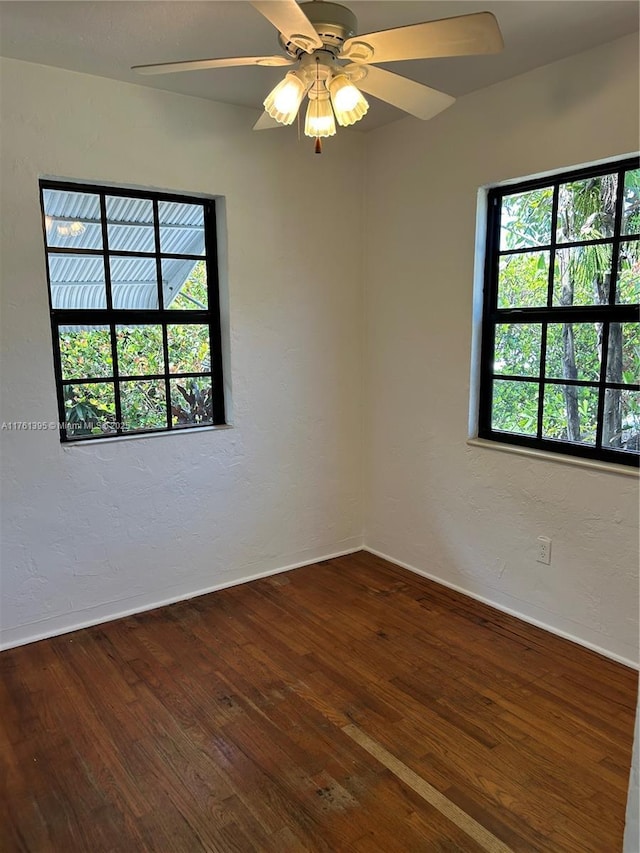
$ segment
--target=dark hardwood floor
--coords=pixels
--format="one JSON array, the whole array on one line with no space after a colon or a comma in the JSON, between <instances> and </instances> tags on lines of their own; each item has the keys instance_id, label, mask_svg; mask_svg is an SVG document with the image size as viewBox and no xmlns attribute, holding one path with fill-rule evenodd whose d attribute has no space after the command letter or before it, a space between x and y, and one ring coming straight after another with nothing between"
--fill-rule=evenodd
<instances>
[{"instance_id":1,"label":"dark hardwood floor","mask_svg":"<svg viewBox=\"0 0 640 853\"><path fill-rule=\"evenodd\" d=\"M621 850L638 673L362 552L6 652L1 655L0 725L3 731L2 850L64 853L240 851L449 851L533 851L614 853Z\"/></svg>"}]
</instances>

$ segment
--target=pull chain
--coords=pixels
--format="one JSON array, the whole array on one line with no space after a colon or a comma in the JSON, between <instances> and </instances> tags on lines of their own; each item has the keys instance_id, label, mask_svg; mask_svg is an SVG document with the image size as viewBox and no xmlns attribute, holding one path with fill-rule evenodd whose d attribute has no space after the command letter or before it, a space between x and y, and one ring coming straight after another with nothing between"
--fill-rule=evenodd
<instances>
[{"instance_id":1,"label":"pull chain","mask_svg":"<svg viewBox=\"0 0 640 853\"><path fill-rule=\"evenodd\" d=\"M320 57L316 56L316 99L319 95L319 58ZM317 154L322 154L322 142L320 137L316 135L314 153Z\"/></svg>"}]
</instances>

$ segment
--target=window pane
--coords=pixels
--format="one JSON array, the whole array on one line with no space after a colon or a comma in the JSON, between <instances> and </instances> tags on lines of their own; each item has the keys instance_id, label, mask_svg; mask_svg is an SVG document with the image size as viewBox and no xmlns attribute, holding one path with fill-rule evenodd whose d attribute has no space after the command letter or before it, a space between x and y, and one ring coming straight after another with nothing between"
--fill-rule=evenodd
<instances>
[{"instance_id":1,"label":"window pane","mask_svg":"<svg viewBox=\"0 0 640 853\"><path fill-rule=\"evenodd\" d=\"M498 308L520 307L542 307L547 305L549 261L550 251L538 251L502 256L499 263Z\"/></svg>"},{"instance_id":2,"label":"window pane","mask_svg":"<svg viewBox=\"0 0 640 853\"><path fill-rule=\"evenodd\" d=\"M545 372L545 377L557 379L576 379L590 381L599 381L601 367L599 345L599 334L596 324L590 323L558 324L548 324Z\"/></svg>"},{"instance_id":3,"label":"window pane","mask_svg":"<svg viewBox=\"0 0 640 853\"><path fill-rule=\"evenodd\" d=\"M493 387L492 416L492 429L531 436L536 435L537 429L538 395L539 388L537 383L505 380L494 380Z\"/></svg>"},{"instance_id":4,"label":"window pane","mask_svg":"<svg viewBox=\"0 0 640 853\"><path fill-rule=\"evenodd\" d=\"M111 284L113 307L121 309L131 309L146 310L158 308L157 271L155 258L110 257Z\"/></svg>"},{"instance_id":5,"label":"window pane","mask_svg":"<svg viewBox=\"0 0 640 853\"><path fill-rule=\"evenodd\" d=\"M205 261L187 261L176 259L169 260L162 259L162 272L165 304L166 308L185 310L206 310L208 306L207 275Z\"/></svg>"},{"instance_id":6,"label":"window pane","mask_svg":"<svg viewBox=\"0 0 640 853\"><path fill-rule=\"evenodd\" d=\"M93 327L75 326L68 326L59 329L59 341L63 379L77 379L99 377L111 377L113 372L110 328L106 326Z\"/></svg>"},{"instance_id":7,"label":"window pane","mask_svg":"<svg viewBox=\"0 0 640 853\"><path fill-rule=\"evenodd\" d=\"M605 393L605 404L603 424L603 447L638 453L640 449L640 391L608 389Z\"/></svg>"},{"instance_id":8,"label":"window pane","mask_svg":"<svg viewBox=\"0 0 640 853\"><path fill-rule=\"evenodd\" d=\"M616 303L635 304L640 302L640 241L624 241L620 243L620 248L616 294Z\"/></svg>"},{"instance_id":9,"label":"window pane","mask_svg":"<svg viewBox=\"0 0 640 853\"><path fill-rule=\"evenodd\" d=\"M549 187L507 196L502 199L500 250L523 248L549 244L551 240L551 221L553 194L553 189Z\"/></svg>"},{"instance_id":10,"label":"window pane","mask_svg":"<svg viewBox=\"0 0 640 853\"><path fill-rule=\"evenodd\" d=\"M160 245L162 253L201 255L205 255L204 224L204 210L202 205L161 201L159 205Z\"/></svg>"},{"instance_id":11,"label":"window pane","mask_svg":"<svg viewBox=\"0 0 640 853\"><path fill-rule=\"evenodd\" d=\"M213 423L213 412L211 379L207 377L198 378L170 379L172 420L174 426L184 426Z\"/></svg>"},{"instance_id":12,"label":"window pane","mask_svg":"<svg viewBox=\"0 0 640 853\"><path fill-rule=\"evenodd\" d=\"M618 461L634 464L630 451L640 455L640 432L631 422L635 407L640 406L640 316L635 309L640 306L640 169L635 157L591 169L579 168L535 181L528 179L492 190L486 247L489 276L485 284L485 311L482 323L484 340L490 342L482 351L479 435L499 441L517 441L558 452L609 460L616 456L602 448L603 433L628 450ZM606 397L608 425L602 424Z\"/></svg>"},{"instance_id":13,"label":"window pane","mask_svg":"<svg viewBox=\"0 0 640 853\"><path fill-rule=\"evenodd\" d=\"M578 181L561 184L559 188L557 229L557 242L569 242L602 238L612 236L614 227L617 189L617 174L610 174Z\"/></svg>"},{"instance_id":14,"label":"window pane","mask_svg":"<svg viewBox=\"0 0 640 853\"><path fill-rule=\"evenodd\" d=\"M609 340L607 370L607 381L612 382L630 384L640 384L640 323L611 323L609 330Z\"/></svg>"},{"instance_id":15,"label":"window pane","mask_svg":"<svg viewBox=\"0 0 640 853\"><path fill-rule=\"evenodd\" d=\"M612 245L597 245L595 246L581 246L557 250L554 274L553 305L558 306L608 304L609 296L609 284L612 261Z\"/></svg>"},{"instance_id":16,"label":"window pane","mask_svg":"<svg viewBox=\"0 0 640 853\"><path fill-rule=\"evenodd\" d=\"M640 234L640 169L625 172L624 198L622 228L622 234Z\"/></svg>"},{"instance_id":17,"label":"window pane","mask_svg":"<svg viewBox=\"0 0 640 853\"><path fill-rule=\"evenodd\" d=\"M55 371L60 397L68 416L61 439L89 439L104 434L119 436L124 432L173 429L172 416L177 427L213 423L211 339L219 345L218 323L212 328L208 289L207 248L215 250L214 203L210 200L148 192L42 180L40 184L47 276L52 314Z\"/></svg>"},{"instance_id":18,"label":"window pane","mask_svg":"<svg viewBox=\"0 0 640 853\"><path fill-rule=\"evenodd\" d=\"M572 443L595 444L597 419L598 390L594 388L563 385L546 385L544 395L543 424L543 437Z\"/></svg>"},{"instance_id":19,"label":"window pane","mask_svg":"<svg viewBox=\"0 0 640 853\"><path fill-rule=\"evenodd\" d=\"M122 426L124 431L129 432L141 429L167 428L166 392L164 380L134 380L120 383Z\"/></svg>"},{"instance_id":20,"label":"window pane","mask_svg":"<svg viewBox=\"0 0 640 853\"><path fill-rule=\"evenodd\" d=\"M497 324L495 335L495 350L494 373L506 375L538 376L540 367L541 324Z\"/></svg>"},{"instance_id":21,"label":"window pane","mask_svg":"<svg viewBox=\"0 0 640 853\"><path fill-rule=\"evenodd\" d=\"M202 324L187 324L175 325L171 324L167 326L169 369L171 373L192 373L210 371L209 326Z\"/></svg>"},{"instance_id":22,"label":"window pane","mask_svg":"<svg viewBox=\"0 0 640 853\"><path fill-rule=\"evenodd\" d=\"M43 190L46 241L48 246L75 249L102 249L102 233L99 196L94 194L56 190Z\"/></svg>"},{"instance_id":23,"label":"window pane","mask_svg":"<svg viewBox=\"0 0 640 853\"><path fill-rule=\"evenodd\" d=\"M90 255L50 254L48 257L52 307L56 309L106 309L106 293L103 257Z\"/></svg>"},{"instance_id":24,"label":"window pane","mask_svg":"<svg viewBox=\"0 0 640 853\"><path fill-rule=\"evenodd\" d=\"M153 204L151 200L145 199L108 196L106 200L106 207L108 227L109 250L148 252L155 252L156 248L153 224Z\"/></svg>"},{"instance_id":25,"label":"window pane","mask_svg":"<svg viewBox=\"0 0 640 853\"><path fill-rule=\"evenodd\" d=\"M118 367L119 375L125 376L164 374L165 370L162 328L160 325L120 325L116 327L118 359Z\"/></svg>"},{"instance_id":26,"label":"window pane","mask_svg":"<svg viewBox=\"0 0 640 853\"><path fill-rule=\"evenodd\" d=\"M115 432L115 400L113 383L106 383L90 384L67 384L63 386L65 411L66 433L69 438L88 435L111 434Z\"/></svg>"}]
</instances>

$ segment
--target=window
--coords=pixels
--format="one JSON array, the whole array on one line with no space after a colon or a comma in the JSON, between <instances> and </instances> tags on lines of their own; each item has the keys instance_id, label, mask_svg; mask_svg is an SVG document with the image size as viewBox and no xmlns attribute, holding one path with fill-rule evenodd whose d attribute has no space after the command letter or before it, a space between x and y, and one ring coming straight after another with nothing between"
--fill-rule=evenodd
<instances>
[{"instance_id":1,"label":"window","mask_svg":"<svg viewBox=\"0 0 640 853\"><path fill-rule=\"evenodd\" d=\"M214 200L49 181L40 181L61 441L71 441L224 424L215 209Z\"/></svg>"},{"instance_id":2,"label":"window","mask_svg":"<svg viewBox=\"0 0 640 853\"><path fill-rule=\"evenodd\" d=\"M489 196L480 391L479 434L482 438L638 466L640 443L640 160L634 159L492 189Z\"/></svg>"}]
</instances>

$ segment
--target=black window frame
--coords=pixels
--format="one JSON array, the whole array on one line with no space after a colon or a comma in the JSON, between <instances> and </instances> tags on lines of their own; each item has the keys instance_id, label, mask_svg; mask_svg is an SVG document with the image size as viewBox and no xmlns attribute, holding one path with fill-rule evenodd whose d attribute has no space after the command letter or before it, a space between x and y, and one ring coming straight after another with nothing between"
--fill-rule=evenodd
<instances>
[{"instance_id":1,"label":"black window frame","mask_svg":"<svg viewBox=\"0 0 640 853\"><path fill-rule=\"evenodd\" d=\"M638 304L615 304L620 242L640 241L640 235L621 234L624 184L624 172L640 168L640 157L635 156L608 163L570 170L542 178L501 185L490 188L487 195L487 221L480 365L480 381L478 415L478 437L498 443L516 445L554 453L640 468L640 456L632 451L611 449L602 445L605 388L640 391L640 384L606 382L607 369L609 325L613 323L636 322L640 320ZM535 308L498 308L499 258L519 250L500 250L500 237L502 202L504 197L542 188L553 188L551 227L551 240L548 245L532 246L521 251L550 251L547 307ZM511 380L536 383L538 387L538 415L536 436L530 436L493 429L492 423L495 341L495 326L504 324L531 323L541 325L541 344L539 376L529 376L500 374L500 381ZM618 178L614 231L610 238L569 242L557 242L557 228L559 188L561 184L616 173ZM612 244L612 270L609 294L609 304L588 306L553 306L554 271L556 248L602 244ZM575 380L545 377L545 369L548 323L603 322L602 354L599 381ZM542 437L545 385L590 387L598 389L597 433L595 446Z\"/></svg>"},{"instance_id":2,"label":"black window frame","mask_svg":"<svg viewBox=\"0 0 640 853\"><path fill-rule=\"evenodd\" d=\"M226 425L225 413L217 233L216 202L214 198L167 192L158 192L130 187L101 185L62 180L40 179L39 186L50 314L60 439L64 443L70 443L153 435ZM99 196L102 247L97 249L56 247L48 245L44 190L54 190L73 193L86 193ZM104 309L63 309L53 308L49 262L50 256L63 254L101 257L104 265L106 304ZM108 377L86 377L71 380L63 378L59 338L59 328L72 325L109 326L111 336L112 374ZM64 386L106 382L114 384L116 430L95 434L69 435L65 425ZM153 201L154 252L109 249L106 197L120 197ZM150 309L113 308L109 256L121 258L149 258L155 261L157 274L158 308ZM116 327L116 326L147 325L162 326L164 371L157 374L129 376L119 374ZM204 237L204 256L185 253L161 252L159 202L197 205L203 207ZM119 382L136 380L164 380L167 417L167 426L123 430ZM162 260L189 260L205 262L207 281L207 310L165 308L162 281ZM209 371L187 372L170 372L168 362L167 325L206 325L209 330ZM174 424L171 411L171 379L210 378L212 391L212 419L202 423Z\"/></svg>"}]
</instances>

